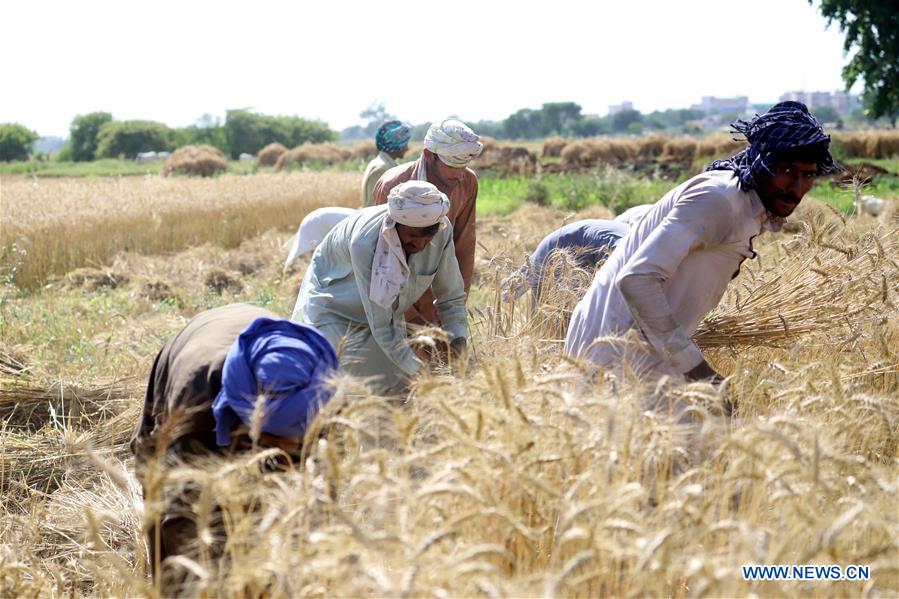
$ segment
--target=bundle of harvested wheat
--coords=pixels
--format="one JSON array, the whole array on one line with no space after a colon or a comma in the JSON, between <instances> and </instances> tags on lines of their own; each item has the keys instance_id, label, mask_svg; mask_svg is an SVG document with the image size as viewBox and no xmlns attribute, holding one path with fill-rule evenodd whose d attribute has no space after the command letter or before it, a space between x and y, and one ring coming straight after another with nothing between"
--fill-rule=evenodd
<instances>
[{"instance_id":1,"label":"bundle of harvested wheat","mask_svg":"<svg viewBox=\"0 0 899 599\"><path fill-rule=\"evenodd\" d=\"M553 137L550 137L545 140L542 147L541 156L544 157L560 157L563 150L568 143L567 139L557 136Z\"/></svg>"},{"instance_id":2,"label":"bundle of harvested wheat","mask_svg":"<svg viewBox=\"0 0 899 599\"><path fill-rule=\"evenodd\" d=\"M697 149L697 143L693 138L687 137L679 137L681 138L670 139L666 141L660 159L663 162L673 162L684 165L691 165Z\"/></svg>"},{"instance_id":3,"label":"bundle of harvested wheat","mask_svg":"<svg viewBox=\"0 0 899 599\"><path fill-rule=\"evenodd\" d=\"M732 136L724 133L715 133L700 139L697 144L696 151L696 156L700 156L709 160L725 158L733 155L745 148L747 144L746 141L734 140Z\"/></svg>"},{"instance_id":4,"label":"bundle of harvested wheat","mask_svg":"<svg viewBox=\"0 0 899 599\"><path fill-rule=\"evenodd\" d=\"M130 378L96 384L86 387L60 382L48 382L21 375L0 375L0 420L8 426L36 429L50 422L68 425L88 424L110 419L120 412L137 397L142 396L143 388L136 379Z\"/></svg>"},{"instance_id":5,"label":"bundle of harvested wheat","mask_svg":"<svg viewBox=\"0 0 899 599\"><path fill-rule=\"evenodd\" d=\"M348 161L352 155L351 150L329 143L322 144L305 144L294 148L281 155L275 165L276 170L281 170L292 167L301 166L308 163L326 165L333 165Z\"/></svg>"},{"instance_id":6,"label":"bundle of harvested wheat","mask_svg":"<svg viewBox=\"0 0 899 599\"><path fill-rule=\"evenodd\" d=\"M274 166L282 155L289 150L282 144L278 142L274 142L267 145L260 150L257 155L259 166Z\"/></svg>"},{"instance_id":7,"label":"bundle of harvested wheat","mask_svg":"<svg viewBox=\"0 0 899 599\"><path fill-rule=\"evenodd\" d=\"M354 160L368 160L378 155L378 150L374 140L366 140L358 143L351 149L351 158Z\"/></svg>"},{"instance_id":8,"label":"bundle of harvested wheat","mask_svg":"<svg viewBox=\"0 0 899 599\"><path fill-rule=\"evenodd\" d=\"M174 174L194 175L208 177L227 171L228 163L223 153L216 148L208 145L193 146L189 145L178 149L168 158L163 169L163 175L168 176Z\"/></svg>"},{"instance_id":9,"label":"bundle of harvested wheat","mask_svg":"<svg viewBox=\"0 0 899 599\"><path fill-rule=\"evenodd\" d=\"M733 285L725 297L725 303L702 323L694 339L704 348L719 346L785 346L800 336L814 332L842 330L848 338L861 320L882 317L883 310L895 310L893 302L897 291L896 282L899 278L899 268L892 258L899 249L899 229L884 233L875 231L862 236L852 245L830 240L813 229L824 224L822 218L810 220L811 239L797 239L781 249L780 264L776 270L765 270L757 264L745 268L738 285Z\"/></svg>"}]
</instances>

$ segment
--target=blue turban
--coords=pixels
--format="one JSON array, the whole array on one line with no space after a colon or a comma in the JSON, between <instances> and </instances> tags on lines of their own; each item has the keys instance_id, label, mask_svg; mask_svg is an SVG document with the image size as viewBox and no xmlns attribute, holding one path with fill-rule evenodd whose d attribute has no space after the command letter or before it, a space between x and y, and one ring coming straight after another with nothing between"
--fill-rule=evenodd
<instances>
[{"instance_id":1,"label":"blue turban","mask_svg":"<svg viewBox=\"0 0 899 599\"><path fill-rule=\"evenodd\" d=\"M258 395L265 395L266 401L261 431L277 436L298 437L304 434L307 423L331 397L332 393L327 383L330 376L337 370L338 362L335 351L325 337L312 327L286 320L261 317L252 322L238 337L227 354L222 371L222 388L213 402L217 445L230 445L232 429L238 420L249 426Z\"/></svg>"},{"instance_id":2,"label":"blue turban","mask_svg":"<svg viewBox=\"0 0 899 599\"><path fill-rule=\"evenodd\" d=\"M785 101L775 105L767 112L748 121L738 120L732 124L733 133L743 135L749 144L747 148L730 158L713 162L706 170L733 170L739 178L743 190L756 189L773 175L773 166L778 154L787 150L815 146L821 150L818 162L818 176L837 172L841 170L834 162L828 151L830 137L804 104L796 101Z\"/></svg>"},{"instance_id":3,"label":"blue turban","mask_svg":"<svg viewBox=\"0 0 899 599\"><path fill-rule=\"evenodd\" d=\"M376 145L378 150L388 152L395 152L405 149L408 145L411 135L411 126L407 123L396 120L391 120L382 124L377 131L376 136Z\"/></svg>"}]
</instances>

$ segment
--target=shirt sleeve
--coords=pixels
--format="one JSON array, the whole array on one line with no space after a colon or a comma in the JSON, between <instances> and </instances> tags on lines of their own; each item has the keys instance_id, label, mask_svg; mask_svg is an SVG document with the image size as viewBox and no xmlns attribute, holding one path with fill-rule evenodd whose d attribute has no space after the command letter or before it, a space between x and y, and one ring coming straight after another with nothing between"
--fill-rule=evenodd
<instances>
[{"instance_id":1,"label":"shirt sleeve","mask_svg":"<svg viewBox=\"0 0 899 599\"><path fill-rule=\"evenodd\" d=\"M676 321L671 307L664 292L664 283L673 277L683 259L693 251L721 243L727 236L732 226L733 214L727 199L719 193L701 189L686 191L661 223L657 226L623 267L615 281L636 323L652 346L665 357L678 372L684 373L698 366L704 359L701 352L690 336Z\"/></svg>"},{"instance_id":2,"label":"shirt sleeve","mask_svg":"<svg viewBox=\"0 0 899 599\"><path fill-rule=\"evenodd\" d=\"M372 262L372 251L370 245L353 243L351 247L351 260L358 291L373 338L385 354L401 371L410 376L418 372L423 364L413 353L406 340L406 328L404 319L397 319L393 312L371 302L369 295L371 282Z\"/></svg>"},{"instance_id":3,"label":"shirt sleeve","mask_svg":"<svg viewBox=\"0 0 899 599\"><path fill-rule=\"evenodd\" d=\"M454 243L452 237L448 235L448 241L444 247L438 268L432 284L432 289L436 298L436 307L443 329L449 334L450 338L467 337L468 331L467 315L465 302L466 298L466 293L464 284L456 257Z\"/></svg>"}]
</instances>

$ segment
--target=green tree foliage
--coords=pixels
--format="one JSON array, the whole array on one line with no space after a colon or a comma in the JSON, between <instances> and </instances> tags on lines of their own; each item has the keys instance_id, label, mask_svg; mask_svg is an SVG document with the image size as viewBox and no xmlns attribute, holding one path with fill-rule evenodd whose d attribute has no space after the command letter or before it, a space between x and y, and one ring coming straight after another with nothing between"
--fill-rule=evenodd
<instances>
[{"instance_id":1,"label":"green tree foliage","mask_svg":"<svg viewBox=\"0 0 899 599\"><path fill-rule=\"evenodd\" d=\"M229 153L228 141L224 126L218 118L208 114L204 114L194 125L174 130L174 147L182 147L186 145L210 145L220 150L224 153Z\"/></svg>"},{"instance_id":2,"label":"green tree foliage","mask_svg":"<svg viewBox=\"0 0 899 599\"><path fill-rule=\"evenodd\" d=\"M7 162L28 159L33 144L39 137L37 133L18 123L4 123L0 125L0 161Z\"/></svg>"},{"instance_id":3,"label":"green tree foliage","mask_svg":"<svg viewBox=\"0 0 899 599\"><path fill-rule=\"evenodd\" d=\"M580 105L574 102L556 102L554 103L544 103L540 111L540 136L560 135L569 136L573 134L575 126L582 118Z\"/></svg>"},{"instance_id":4,"label":"green tree foliage","mask_svg":"<svg viewBox=\"0 0 899 599\"><path fill-rule=\"evenodd\" d=\"M540 137L539 130L540 130L541 116L540 111L525 108L517 111L505 119L503 130L507 139L531 139Z\"/></svg>"},{"instance_id":5,"label":"green tree foliage","mask_svg":"<svg viewBox=\"0 0 899 599\"><path fill-rule=\"evenodd\" d=\"M633 132L638 127L631 127L632 124L636 123L642 131L643 116L638 110L630 110L622 110L611 115L611 126L612 132L617 133Z\"/></svg>"},{"instance_id":6,"label":"green tree foliage","mask_svg":"<svg viewBox=\"0 0 899 599\"><path fill-rule=\"evenodd\" d=\"M130 121L110 121L101 127L98 136L97 158L113 158L121 156L134 159L138 153L150 151L172 150L174 146L174 133L166 124L152 121L132 120Z\"/></svg>"},{"instance_id":7,"label":"green tree foliage","mask_svg":"<svg viewBox=\"0 0 899 599\"><path fill-rule=\"evenodd\" d=\"M894 126L899 115L899 8L894 0L822 0L820 9L829 24L835 20L846 37L844 48L848 52L858 49L841 73L848 89L860 78L864 80L864 98L871 118L888 117Z\"/></svg>"},{"instance_id":8,"label":"green tree foliage","mask_svg":"<svg viewBox=\"0 0 899 599\"><path fill-rule=\"evenodd\" d=\"M277 116L257 114L244 109L227 110L224 130L228 151L232 158L236 158L242 153L254 154L268 143L279 142L290 148L307 143L321 143L335 140L337 136L325 123L293 116Z\"/></svg>"},{"instance_id":9,"label":"green tree foliage","mask_svg":"<svg viewBox=\"0 0 899 599\"><path fill-rule=\"evenodd\" d=\"M70 138L69 142L71 155L71 159L75 161L89 161L94 159L97 152L99 131L104 124L112 121L112 115L107 112L93 112L83 115L79 115L74 118L70 126Z\"/></svg>"}]
</instances>

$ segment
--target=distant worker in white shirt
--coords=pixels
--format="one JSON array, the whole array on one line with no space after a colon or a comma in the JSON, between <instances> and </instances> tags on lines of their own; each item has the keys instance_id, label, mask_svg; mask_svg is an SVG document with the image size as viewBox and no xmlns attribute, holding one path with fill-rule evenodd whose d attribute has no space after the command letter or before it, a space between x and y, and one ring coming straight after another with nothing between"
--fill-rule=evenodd
<instances>
[{"instance_id":1,"label":"distant worker in white shirt","mask_svg":"<svg viewBox=\"0 0 899 599\"><path fill-rule=\"evenodd\" d=\"M646 381L664 375L682 375L688 380L722 381L720 375L708 364L692 337L704 316L718 305L730 280L736 276L744 259L755 257L753 239L765 230L777 231L813 185L816 177L838 171L829 153L829 137L803 103L783 102L748 121L734 122L734 132L745 135L749 147L731 158L712 163L705 172L690 179L666 194L633 226L597 274L588 292L575 308L567 334L565 355L589 360L600 367L632 372ZM638 344L621 338L633 330L641 334Z\"/></svg>"}]
</instances>

